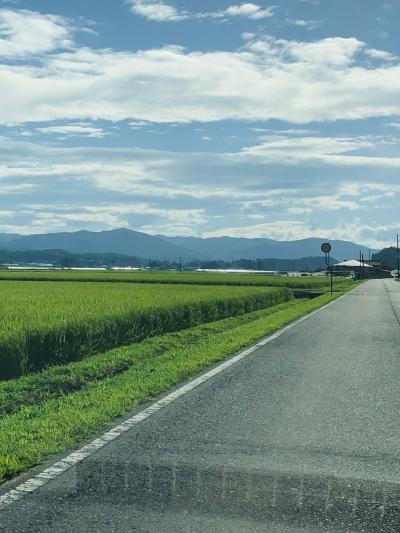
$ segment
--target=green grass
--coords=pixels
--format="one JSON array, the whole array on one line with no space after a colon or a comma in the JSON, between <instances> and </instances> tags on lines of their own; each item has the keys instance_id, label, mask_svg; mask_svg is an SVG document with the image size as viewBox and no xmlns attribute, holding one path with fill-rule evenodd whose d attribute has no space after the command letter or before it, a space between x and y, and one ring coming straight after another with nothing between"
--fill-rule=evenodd
<instances>
[{"instance_id":1,"label":"green grass","mask_svg":"<svg viewBox=\"0 0 400 533\"><path fill-rule=\"evenodd\" d=\"M57 453L66 451L82 440L107 427L114 419L180 382L186 378L224 358L284 325L325 304L339 295L327 295L311 300L299 300L282 304L275 307L205 324L182 331L148 339L140 343L118 348L69 365L46 369L41 373L6 382L0 383L0 472L0 480L5 480Z\"/></svg>"},{"instance_id":2,"label":"green grass","mask_svg":"<svg viewBox=\"0 0 400 533\"><path fill-rule=\"evenodd\" d=\"M84 283L68 282L63 283L17 282L0 282L0 378L6 379L41 369L49 365L78 360L91 354L124 344L139 341L147 337L196 325L201 323L241 314L274 305L293 298L292 292L286 288L167 285L153 284Z\"/></svg>"},{"instance_id":3,"label":"green grass","mask_svg":"<svg viewBox=\"0 0 400 533\"><path fill-rule=\"evenodd\" d=\"M141 272L118 272L108 271L104 272L62 271L0 271L0 280L12 280L27 281L31 280L52 281L109 282L134 283L182 284L203 285L244 285L259 286L286 287L297 289L317 290L323 292L328 290L330 286L330 279L325 276L312 276L298 277L257 274L235 274L188 272L183 273L166 271L154 272L145 271ZM334 278L334 291L339 292L345 291L355 286L354 282L348 279L340 278Z\"/></svg>"}]
</instances>

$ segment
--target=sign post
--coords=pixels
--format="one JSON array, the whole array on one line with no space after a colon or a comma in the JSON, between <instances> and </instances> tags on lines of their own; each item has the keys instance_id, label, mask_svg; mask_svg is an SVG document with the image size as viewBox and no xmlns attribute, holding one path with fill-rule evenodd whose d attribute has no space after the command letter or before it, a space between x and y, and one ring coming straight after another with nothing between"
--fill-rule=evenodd
<instances>
[{"instance_id":1,"label":"sign post","mask_svg":"<svg viewBox=\"0 0 400 533\"><path fill-rule=\"evenodd\" d=\"M330 293L333 294L333 276L332 269L330 265L330 253L332 248L330 242L326 242L321 245L321 251L325 254L325 258L326 266L327 266L330 273Z\"/></svg>"}]
</instances>

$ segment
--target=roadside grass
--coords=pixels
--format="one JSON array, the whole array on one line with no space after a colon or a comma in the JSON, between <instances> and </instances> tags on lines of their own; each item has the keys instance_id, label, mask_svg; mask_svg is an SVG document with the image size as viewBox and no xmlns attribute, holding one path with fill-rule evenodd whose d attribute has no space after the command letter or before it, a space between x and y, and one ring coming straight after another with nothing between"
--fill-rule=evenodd
<instances>
[{"instance_id":1,"label":"roadside grass","mask_svg":"<svg viewBox=\"0 0 400 533\"><path fill-rule=\"evenodd\" d=\"M83 440L106 428L115 418L124 414L192 375L208 367L287 324L337 298L340 294L322 296L312 300L300 300L284 303L271 308L198 326L179 332L151 338L139 343L119 348L93 356L88 360L48 369L39 374L21 378L0 384L0 402L2 413L0 417L0 481L4 481L58 453L64 452Z\"/></svg>"},{"instance_id":2,"label":"roadside grass","mask_svg":"<svg viewBox=\"0 0 400 533\"><path fill-rule=\"evenodd\" d=\"M66 270L62 271L0 271L0 280L5 281L58 281L95 282L129 283L140 284L155 283L159 284L218 285L239 286L243 285L252 286L287 287L294 289L316 290L322 292L327 292L330 287L330 279L326 276L302 276L298 277L260 274L256 272L248 274L187 272L154 271L132 272L123 272L107 271L101 272L71 271ZM355 283L348 278L334 277L334 292L346 291L354 287Z\"/></svg>"}]
</instances>

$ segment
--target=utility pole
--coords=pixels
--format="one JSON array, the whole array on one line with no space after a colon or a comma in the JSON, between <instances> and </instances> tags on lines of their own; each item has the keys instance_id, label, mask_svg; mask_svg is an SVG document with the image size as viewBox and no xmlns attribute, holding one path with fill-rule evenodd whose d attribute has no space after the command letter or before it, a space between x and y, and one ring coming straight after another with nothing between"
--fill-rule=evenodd
<instances>
[{"instance_id":1,"label":"utility pole","mask_svg":"<svg viewBox=\"0 0 400 533\"><path fill-rule=\"evenodd\" d=\"M400 264L399 247L399 234L397 234L397 280L400 281Z\"/></svg>"},{"instance_id":2,"label":"utility pole","mask_svg":"<svg viewBox=\"0 0 400 533\"><path fill-rule=\"evenodd\" d=\"M182 272L182 257L180 257L179 260L179 272Z\"/></svg>"},{"instance_id":3,"label":"utility pole","mask_svg":"<svg viewBox=\"0 0 400 533\"><path fill-rule=\"evenodd\" d=\"M330 253L332 248L330 243L326 242L321 245L321 250L325 255L325 260L328 271L330 275L330 293L333 294L333 275L332 268L330 264Z\"/></svg>"}]
</instances>

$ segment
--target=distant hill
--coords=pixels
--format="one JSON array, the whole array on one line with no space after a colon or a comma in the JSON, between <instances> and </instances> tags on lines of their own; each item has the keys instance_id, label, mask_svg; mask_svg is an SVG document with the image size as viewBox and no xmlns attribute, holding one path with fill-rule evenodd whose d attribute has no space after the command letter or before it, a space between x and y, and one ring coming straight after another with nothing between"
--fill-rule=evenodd
<instances>
[{"instance_id":1,"label":"distant hill","mask_svg":"<svg viewBox=\"0 0 400 533\"><path fill-rule=\"evenodd\" d=\"M196 256L192 252L158 237L126 229L117 229L115 230L98 232L82 231L67 233L55 233L21 236L5 243L5 247L9 250L38 250L61 249L73 253L116 253L139 257L150 257L156 259L176 259L180 257L186 260Z\"/></svg>"},{"instance_id":2,"label":"distant hill","mask_svg":"<svg viewBox=\"0 0 400 533\"><path fill-rule=\"evenodd\" d=\"M390 247L384 249L379 252L374 254L373 256L373 260L380 261L381 261L388 265L393 270L397 268L397 249L394 247Z\"/></svg>"},{"instance_id":3,"label":"distant hill","mask_svg":"<svg viewBox=\"0 0 400 533\"><path fill-rule=\"evenodd\" d=\"M6 244L7 243L22 236L23 235L15 234L0 233L0 245Z\"/></svg>"},{"instance_id":4,"label":"distant hill","mask_svg":"<svg viewBox=\"0 0 400 533\"><path fill-rule=\"evenodd\" d=\"M71 253L82 254L94 253L98 254L109 253L161 260L176 260L181 257L183 261L189 261L193 259L210 260L220 259L226 261L242 259L274 258L292 260L307 257L321 257L320 244L329 239L323 238L310 238L294 241L280 241L264 238L251 239L226 237L212 238L156 236L123 228L108 231L94 232L84 230L75 232L52 233L23 236L15 234L0 234L0 246L11 251L48 250L55 249L67 251ZM360 251L368 258L368 248L351 242L338 240L331 240L333 257L340 261L353 258L358 258Z\"/></svg>"},{"instance_id":5,"label":"distant hill","mask_svg":"<svg viewBox=\"0 0 400 533\"><path fill-rule=\"evenodd\" d=\"M337 240L331 240L324 238L310 238L294 241L277 241L265 238L254 238L256 239L224 237L212 238L182 237L173 237L159 236L169 242L179 246L189 248L203 258L231 260L233 259L248 258L252 259L263 258L296 259L307 257L315 257L321 255L320 246L322 242L329 240L332 245L332 255L339 261L354 258L358 258L360 251L367 257L369 251L367 247L347 241Z\"/></svg>"}]
</instances>

